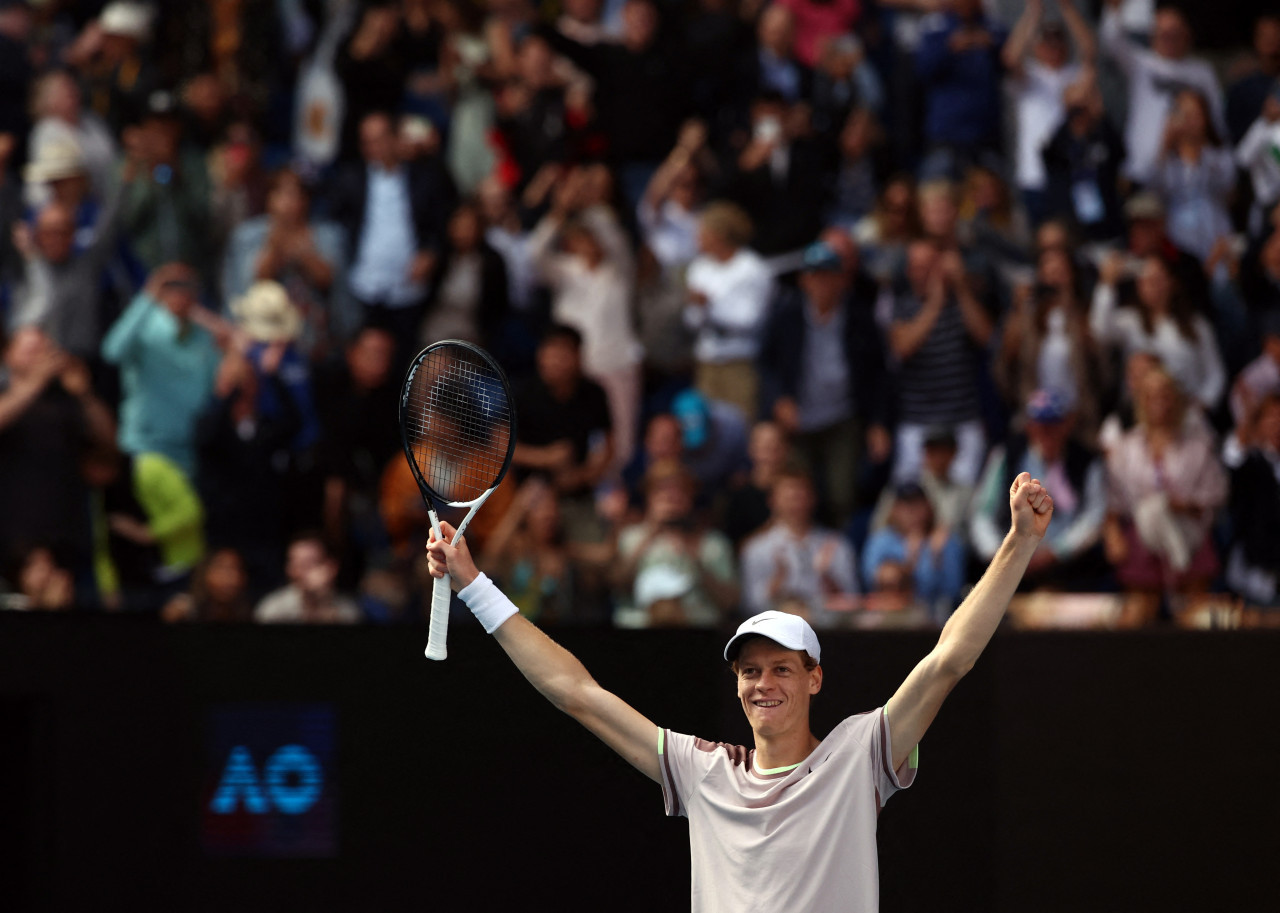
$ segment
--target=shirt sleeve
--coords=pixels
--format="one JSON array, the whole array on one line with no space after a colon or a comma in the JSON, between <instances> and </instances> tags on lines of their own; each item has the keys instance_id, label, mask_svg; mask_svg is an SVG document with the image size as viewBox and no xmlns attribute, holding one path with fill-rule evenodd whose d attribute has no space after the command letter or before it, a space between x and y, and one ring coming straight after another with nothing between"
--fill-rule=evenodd
<instances>
[{"instance_id":1,"label":"shirt sleeve","mask_svg":"<svg viewBox=\"0 0 1280 913\"><path fill-rule=\"evenodd\" d=\"M892 763L893 749L887 711L882 707L878 714L878 724L875 728L872 742L876 752L877 790L881 807L897 790L909 788L914 782L918 765L918 746L915 746L902 765L895 770Z\"/></svg>"},{"instance_id":2,"label":"shirt sleeve","mask_svg":"<svg viewBox=\"0 0 1280 913\"><path fill-rule=\"evenodd\" d=\"M658 751L662 785L666 814L672 817L688 817L688 801L698 784L708 771L712 758L712 753L699 747L700 740L692 736L665 729L659 729Z\"/></svg>"}]
</instances>

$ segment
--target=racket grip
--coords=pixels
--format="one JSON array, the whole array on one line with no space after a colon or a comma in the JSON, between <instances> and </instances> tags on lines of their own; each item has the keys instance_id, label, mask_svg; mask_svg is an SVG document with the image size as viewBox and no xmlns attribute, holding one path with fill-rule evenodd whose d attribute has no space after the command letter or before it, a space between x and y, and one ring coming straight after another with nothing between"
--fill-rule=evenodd
<instances>
[{"instance_id":1,"label":"racket grip","mask_svg":"<svg viewBox=\"0 0 1280 913\"><path fill-rule=\"evenodd\" d=\"M444 660L448 654L446 646L451 596L451 576L447 574L434 580L429 627L429 635L425 655L429 660Z\"/></svg>"}]
</instances>

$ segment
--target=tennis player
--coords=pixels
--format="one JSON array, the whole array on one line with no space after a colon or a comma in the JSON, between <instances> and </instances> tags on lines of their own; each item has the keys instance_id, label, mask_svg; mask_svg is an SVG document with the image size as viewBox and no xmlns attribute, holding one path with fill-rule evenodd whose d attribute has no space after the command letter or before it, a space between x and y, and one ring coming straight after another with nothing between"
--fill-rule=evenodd
<instances>
[{"instance_id":1,"label":"tennis player","mask_svg":"<svg viewBox=\"0 0 1280 913\"><path fill-rule=\"evenodd\" d=\"M1012 527L984 575L944 627L937 645L914 669L884 707L846 718L821 740L809 729L810 700L821 690L823 675L818 637L803 618L769 610L745 621L724 649L737 678L737 693L754 735L754 749L711 742L663 729L596 683L580 662L528 621L485 575L478 572L463 539L455 548L434 538L427 548L432 575L449 573L463 600L528 680L557 707L574 717L641 772L662 785L667 813L689 818L693 913L793 910L814 913L878 910L877 815L889 796L914 781L916 748L952 688L972 667L991 638L1050 522L1054 502L1041 483L1024 472L1015 479L1010 492Z\"/></svg>"}]
</instances>

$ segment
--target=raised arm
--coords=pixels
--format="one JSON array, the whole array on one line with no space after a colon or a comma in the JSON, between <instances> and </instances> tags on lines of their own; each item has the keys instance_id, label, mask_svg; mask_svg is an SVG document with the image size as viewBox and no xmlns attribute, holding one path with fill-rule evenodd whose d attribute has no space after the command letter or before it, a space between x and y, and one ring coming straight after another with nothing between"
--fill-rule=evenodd
<instances>
[{"instance_id":1,"label":"raised arm","mask_svg":"<svg viewBox=\"0 0 1280 913\"><path fill-rule=\"evenodd\" d=\"M1015 479L1009 496L1013 517L1012 526L984 575L946 624L935 648L916 666L886 705L893 751L894 769L902 765L928 729L946 697L963 676L971 669L995 632L1021 579L1049 524L1053 510L1053 500L1040 482L1024 472Z\"/></svg>"},{"instance_id":2,"label":"raised arm","mask_svg":"<svg viewBox=\"0 0 1280 913\"><path fill-rule=\"evenodd\" d=\"M432 536L427 548L430 572L436 578L448 572L455 590L533 686L560 709L573 717L641 772L658 783L661 777L658 754L658 727L619 698L598 685L578 659L525 619L488 578L477 571L464 538L454 547ZM456 532L449 523L440 523L446 540L451 540Z\"/></svg>"},{"instance_id":3,"label":"raised arm","mask_svg":"<svg viewBox=\"0 0 1280 913\"><path fill-rule=\"evenodd\" d=\"M1021 76L1023 59L1033 42L1043 17L1043 0L1029 0L1009 36L1002 51L1002 62L1008 70Z\"/></svg>"}]
</instances>

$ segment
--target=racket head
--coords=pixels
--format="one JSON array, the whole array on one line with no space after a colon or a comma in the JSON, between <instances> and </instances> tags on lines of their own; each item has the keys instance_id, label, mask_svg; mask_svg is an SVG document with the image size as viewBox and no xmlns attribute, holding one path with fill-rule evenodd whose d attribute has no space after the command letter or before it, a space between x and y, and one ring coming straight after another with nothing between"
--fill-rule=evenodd
<instances>
[{"instance_id":1,"label":"racket head","mask_svg":"<svg viewBox=\"0 0 1280 913\"><path fill-rule=\"evenodd\" d=\"M475 503L500 483L510 466L516 440L516 413L508 378L489 353L470 342L450 339L428 345L413 359L403 381L399 407L402 442L407 461L427 501L461 508Z\"/></svg>"}]
</instances>

